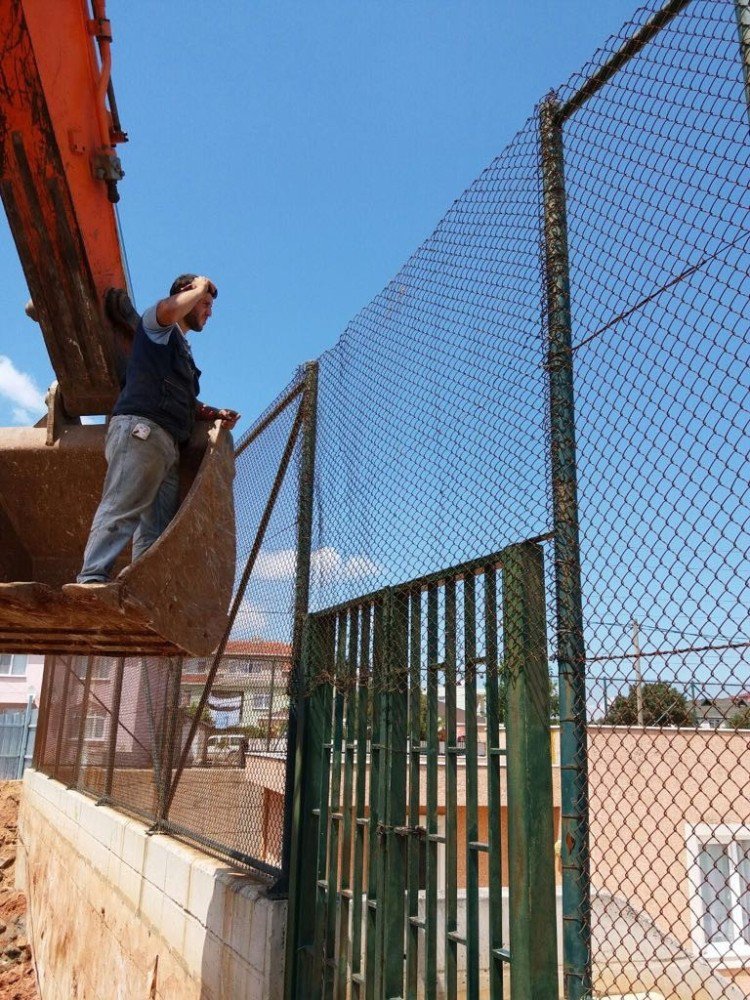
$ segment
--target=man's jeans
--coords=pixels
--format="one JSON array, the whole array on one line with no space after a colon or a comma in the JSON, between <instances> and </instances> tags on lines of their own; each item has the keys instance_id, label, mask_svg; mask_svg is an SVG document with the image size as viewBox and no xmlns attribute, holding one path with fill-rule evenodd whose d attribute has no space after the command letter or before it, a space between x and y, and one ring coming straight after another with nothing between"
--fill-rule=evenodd
<instances>
[{"instance_id":1,"label":"man's jeans","mask_svg":"<svg viewBox=\"0 0 750 1000\"><path fill-rule=\"evenodd\" d=\"M93 521L85 551L83 567L77 579L79 583L107 581L115 561L132 537L134 560L144 553L166 528L176 511L178 503L178 473L179 451L176 443L169 433L152 421L138 416L123 415L111 418L107 432L105 452L108 466L101 500ZM132 431L138 423L151 427L151 432L146 440L134 437Z\"/></svg>"}]
</instances>

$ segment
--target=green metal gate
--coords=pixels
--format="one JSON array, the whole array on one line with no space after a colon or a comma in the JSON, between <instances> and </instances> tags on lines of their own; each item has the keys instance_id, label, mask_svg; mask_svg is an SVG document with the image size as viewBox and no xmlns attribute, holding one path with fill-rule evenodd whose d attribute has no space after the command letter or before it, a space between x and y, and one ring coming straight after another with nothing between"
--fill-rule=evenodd
<instances>
[{"instance_id":1,"label":"green metal gate","mask_svg":"<svg viewBox=\"0 0 750 1000\"><path fill-rule=\"evenodd\" d=\"M300 704L299 762L291 870L286 996L290 998L501 998L554 1000L558 991L549 682L542 547L524 542L492 555L309 616L303 651L305 689Z\"/></svg>"}]
</instances>

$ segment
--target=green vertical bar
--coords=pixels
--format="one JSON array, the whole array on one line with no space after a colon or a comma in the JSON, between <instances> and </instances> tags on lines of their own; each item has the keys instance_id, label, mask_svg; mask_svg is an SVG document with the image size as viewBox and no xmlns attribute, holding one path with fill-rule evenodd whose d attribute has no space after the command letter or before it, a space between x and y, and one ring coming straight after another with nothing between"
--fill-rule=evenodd
<instances>
[{"instance_id":1,"label":"green vertical bar","mask_svg":"<svg viewBox=\"0 0 750 1000\"><path fill-rule=\"evenodd\" d=\"M549 679L546 651L545 599L542 549L536 544L528 543L510 547L503 554L504 585L503 602L504 652L507 683L506 722L509 833L511 996L544 1000L558 1000L555 885Z\"/></svg>"},{"instance_id":2,"label":"green vertical bar","mask_svg":"<svg viewBox=\"0 0 750 1000\"><path fill-rule=\"evenodd\" d=\"M464 578L464 604L465 710L466 842L466 898L467 1000L479 1000L480 943L479 938L479 855L477 847L479 840L478 809L478 764L476 684L477 660L476 624L476 580L473 573Z\"/></svg>"},{"instance_id":3,"label":"green vertical bar","mask_svg":"<svg viewBox=\"0 0 750 1000\"><path fill-rule=\"evenodd\" d=\"M380 835L380 825L383 814L384 800L385 763L383 757L385 710L383 690L383 652L385 636L384 603L382 599L375 604L373 628L373 662L371 692L372 715L370 749L370 774L368 856L368 889L367 898L365 992L367 1000L380 1000L381 995L383 950L382 945L382 898L383 888L382 847Z\"/></svg>"},{"instance_id":4,"label":"green vertical bar","mask_svg":"<svg viewBox=\"0 0 750 1000\"><path fill-rule=\"evenodd\" d=\"M488 836L490 1000L502 1000L504 995L503 982L502 894L502 865L500 832L501 810L500 758L499 735L500 713L497 620L497 583L495 566L489 566L485 568L484 591L484 608L486 663L487 762L488 798Z\"/></svg>"},{"instance_id":5,"label":"green vertical bar","mask_svg":"<svg viewBox=\"0 0 750 1000\"><path fill-rule=\"evenodd\" d=\"M353 814L356 819L356 810L353 802L354 756L357 745L357 669L359 610L355 608L349 612L348 646L345 685L345 706L346 724L344 758L344 784L341 810L343 815L342 829L341 874L340 883L341 889L339 923L339 949L336 988L337 1000L346 1000L348 989L348 968L351 944L350 933L350 918L352 906L352 846Z\"/></svg>"},{"instance_id":6,"label":"green vertical bar","mask_svg":"<svg viewBox=\"0 0 750 1000\"><path fill-rule=\"evenodd\" d=\"M367 605L362 608L360 636L359 683L357 694L357 729L355 807L355 829L352 898L352 939L351 970L352 992L358 997L363 996L362 953L362 912L364 877L364 864L369 823L366 813L366 786L368 770L368 732L370 697L370 643L372 607Z\"/></svg>"},{"instance_id":7,"label":"green vertical bar","mask_svg":"<svg viewBox=\"0 0 750 1000\"><path fill-rule=\"evenodd\" d=\"M344 692L346 680L347 628L347 614L342 612L338 614L336 627L335 676L336 681L333 714L333 726L329 756L331 770L330 778L327 886L325 893L326 906L323 993L325 1000L333 997L337 966L336 955L336 934L338 912L340 905L338 874L340 843L340 828L343 815L341 811L342 746L344 715Z\"/></svg>"},{"instance_id":8,"label":"green vertical bar","mask_svg":"<svg viewBox=\"0 0 750 1000\"><path fill-rule=\"evenodd\" d=\"M325 843L325 825L321 824L319 811L323 789L328 790L325 775L325 741L326 719L330 717L330 687L323 679L331 661L333 642L332 619L309 616L304 631L302 649L303 682L308 692L306 699L304 738L305 777L301 790L298 852L300 861L296 875L296 888L293 901L295 910L289 921L295 936L291 974L284 979L288 1000L303 996L312 1000L319 998L322 972L321 953L316 947L317 867L313 859L317 859L320 839Z\"/></svg>"},{"instance_id":9,"label":"green vertical bar","mask_svg":"<svg viewBox=\"0 0 750 1000\"><path fill-rule=\"evenodd\" d=\"M292 637L292 667L289 683L290 694L287 733L282 851L282 876L273 890L282 895L286 892L290 901L288 918L293 920L296 910L295 899L297 872L301 860L298 849L300 838L299 829L302 787L305 776L304 732L306 701L301 695L303 634L309 606L310 573L312 541L313 500L317 430L318 361L305 364L305 389L300 403L302 416L297 520L295 589ZM292 958L296 944L294 925L287 924L286 969L294 966ZM285 997L290 1000L292 983L288 975L285 980Z\"/></svg>"},{"instance_id":10,"label":"green vertical bar","mask_svg":"<svg viewBox=\"0 0 750 1000\"><path fill-rule=\"evenodd\" d=\"M388 777L385 836L384 952L383 997L388 998L401 998L403 994L404 976L404 942L405 896L407 877L406 850L406 791L408 732L407 727L408 703L408 594L403 593L391 593L389 604L387 673L387 747Z\"/></svg>"},{"instance_id":11,"label":"green vertical bar","mask_svg":"<svg viewBox=\"0 0 750 1000\"><path fill-rule=\"evenodd\" d=\"M445 951L445 985L447 1000L456 1000L457 994L458 947L457 936L458 891L457 882L457 753L456 722L456 583L454 578L445 582L445 721L446 729L445 768L445 878L444 893L445 931L444 935Z\"/></svg>"},{"instance_id":12,"label":"green vertical bar","mask_svg":"<svg viewBox=\"0 0 750 1000\"><path fill-rule=\"evenodd\" d=\"M563 139L558 100L552 94L541 105L539 124L544 207L544 219L550 419L550 472L553 505L558 665L560 682L561 772L561 833L563 880L563 955L565 970L565 995L568 1000L583 1000L592 990L588 774L585 668L578 513L572 341Z\"/></svg>"},{"instance_id":13,"label":"green vertical bar","mask_svg":"<svg viewBox=\"0 0 750 1000\"><path fill-rule=\"evenodd\" d=\"M437 1000L437 947L438 851L437 835L438 785L438 595L437 586L432 585L428 588L427 607L427 730L426 818L427 840L425 910L425 975L424 992L425 1000Z\"/></svg>"},{"instance_id":14,"label":"green vertical bar","mask_svg":"<svg viewBox=\"0 0 750 1000\"><path fill-rule=\"evenodd\" d=\"M329 829L333 736L333 687L330 678L335 675L336 619L332 614L326 621L326 642L322 651L321 664L323 672L319 684L322 692L323 729L320 791L318 805L318 838L316 852L315 915L315 934L314 949L315 959L318 964L318 979L316 996L321 995L327 986L326 978L328 970L326 944L326 937L329 926L328 919L329 909L336 904L328 897L327 866Z\"/></svg>"},{"instance_id":15,"label":"green vertical bar","mask_svg":"<svg viewBox=\"0 0 750 1000\"><path fill-rule=\"evenodd\" d=\"M408 896L407 901L408 917L406 951L406 1000L418 1000L418 971L420 926L419 915L419 893L421 842L419 834L420 824L421 715L421 591L417 589L411 593L410 602L409 685L409 819L410 835L408 845Z\"/></svg>"}]
</instances>

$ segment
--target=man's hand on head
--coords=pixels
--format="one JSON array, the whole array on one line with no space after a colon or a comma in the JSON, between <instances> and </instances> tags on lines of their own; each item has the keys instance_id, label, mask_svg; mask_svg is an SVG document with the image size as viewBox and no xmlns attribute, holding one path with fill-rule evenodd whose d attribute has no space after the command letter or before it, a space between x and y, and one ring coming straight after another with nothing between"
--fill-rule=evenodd
<instances>
[{"instance_id":1,"label":"man's hand on head","mask_svg":"<svg viewBox=\"0 0 750 1000\"><path fill-rule=\"evenodd\" d=\"M215 299L217 295L217 289L215 284L210 279L205 276L196 276L191 282L182 289L182 291L189 290L199 290L201 294L206 293L211 295L211 297Z\"/></svg>"}]
</instances>

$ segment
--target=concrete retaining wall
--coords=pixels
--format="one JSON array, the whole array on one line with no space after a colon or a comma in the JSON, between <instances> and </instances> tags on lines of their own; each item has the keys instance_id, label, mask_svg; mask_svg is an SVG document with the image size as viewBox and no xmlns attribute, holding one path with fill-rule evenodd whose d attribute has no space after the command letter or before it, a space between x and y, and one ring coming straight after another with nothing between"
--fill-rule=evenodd
<instances>
[{"instance_id":1,"label":"concrete retaining wall","mask_svg":"<svg viewBox=\"0 0 750 1000\"><path fill-rule=\"evenodd\" d=\"M280 1000L282 995L286 902L266 899L263 883L166 836L147 836L145 825L107 808L32 769L26 773L19 817L18 885L26 891L29 904L29 930L44 1000L269 1000Z\"/></svg>"}]
</instances>

